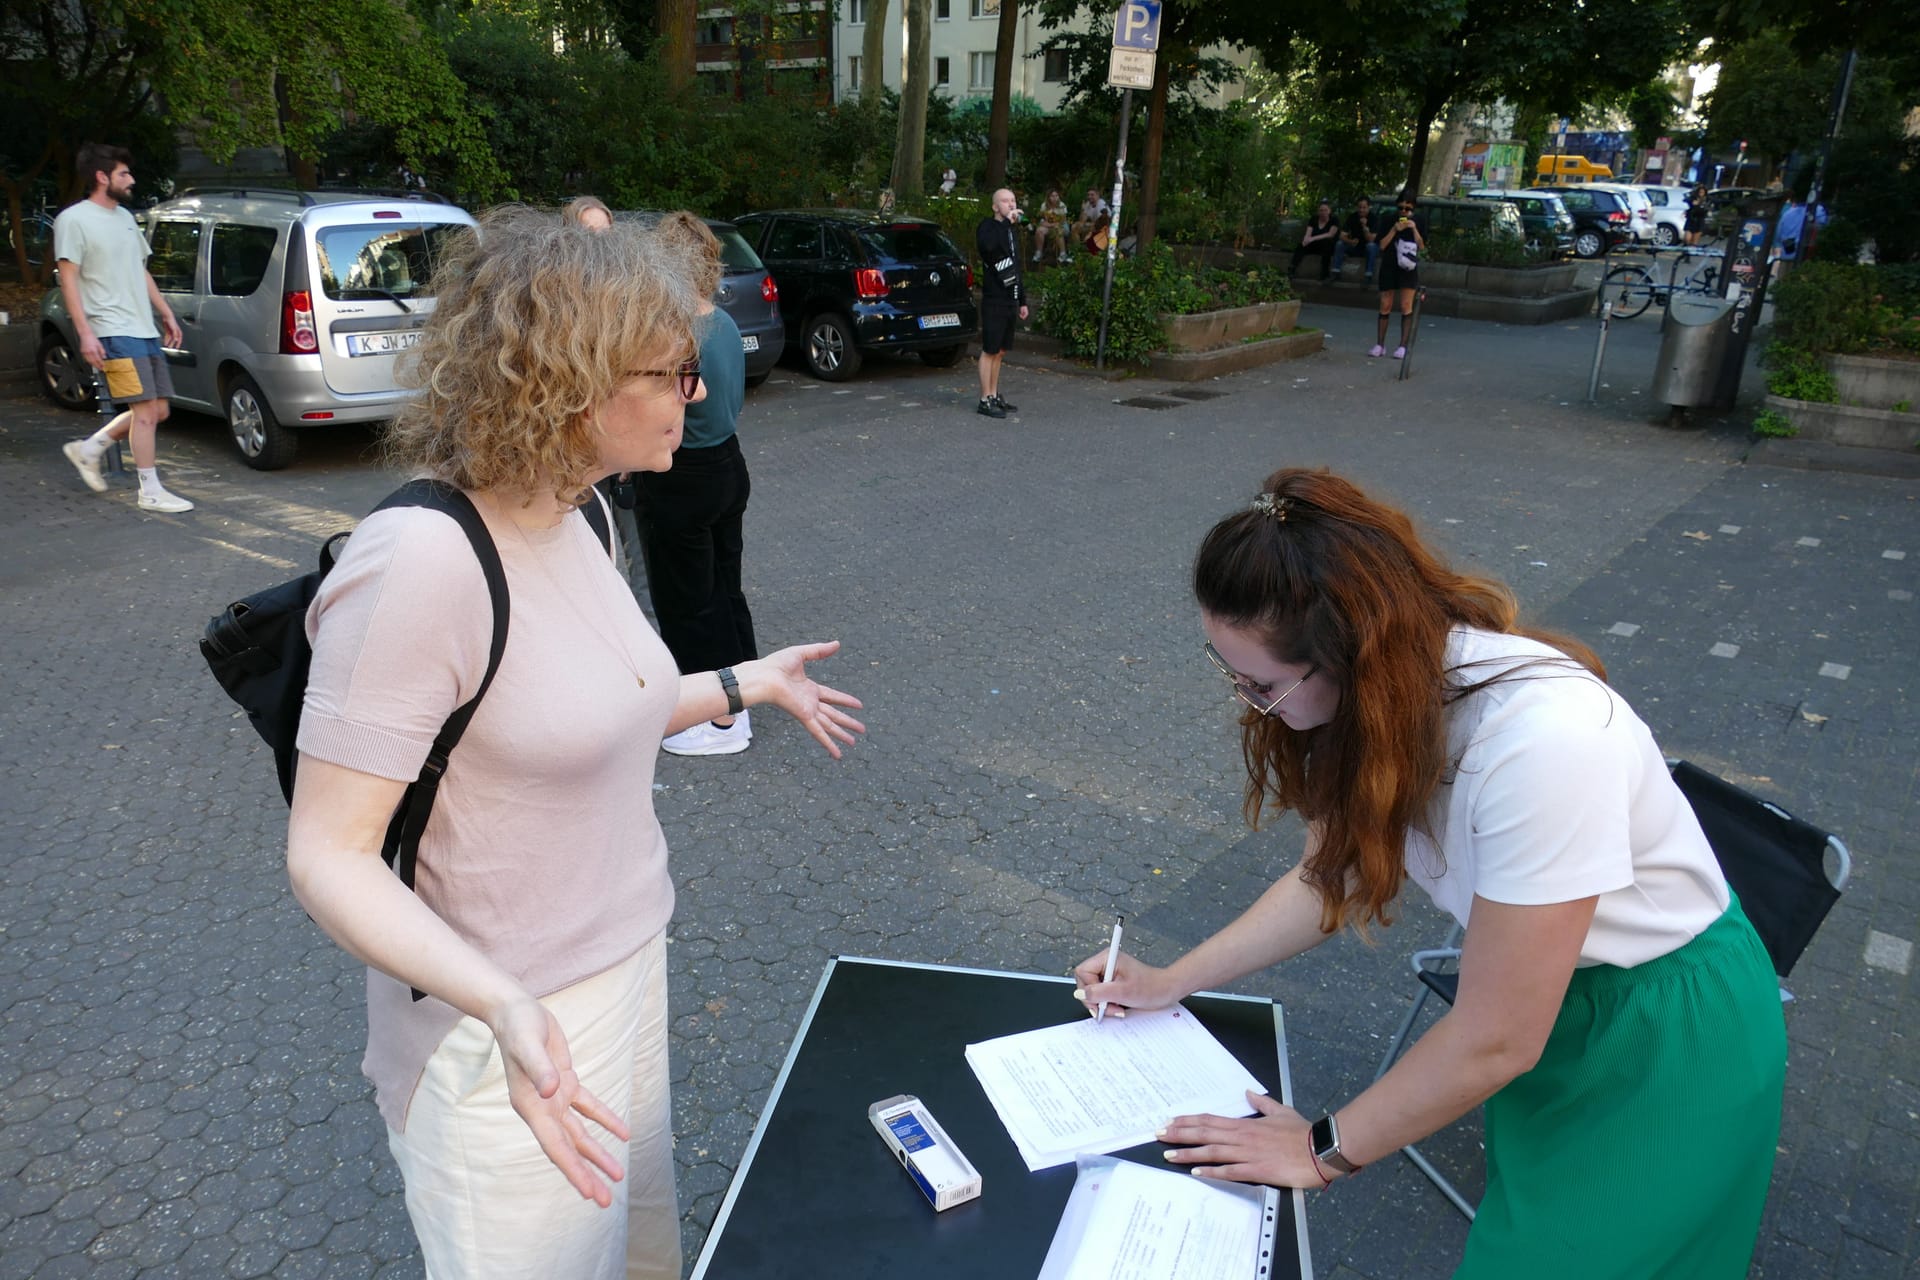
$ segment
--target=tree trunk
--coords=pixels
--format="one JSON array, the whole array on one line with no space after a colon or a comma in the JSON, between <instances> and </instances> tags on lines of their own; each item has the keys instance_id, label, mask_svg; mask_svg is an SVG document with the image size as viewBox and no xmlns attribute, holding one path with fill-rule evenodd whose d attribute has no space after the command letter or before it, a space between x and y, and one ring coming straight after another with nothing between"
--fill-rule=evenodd
<instances>
[{"instance_id":1,"label":"tree trunk","mask_svg":"<svg viewBox=\"0 0 1920 1280\"><path fill-rule=\"evenodd\" d=\"M858 89L862 100L872 101L878 98L885 86L884 68L889 0L867 0L861 57L861 74Z\"/></svg>"},{"instance_id":2,"label":"tree trunk","mask_svg":"<svg viewBox=\"0 0 1920 1280\"><path fill-rule=\"evenodd\" d=\"M905 0L907 59L891 185L897 200L904 202L916 201L922 196L927 108L931 71L930 43L932 0Z\"/></svg>"},{"instance_id":3,"label":"tree trunk","mask_svg":"<svg viewBox=\"0 0 1920 1280\"><path fill-rule=\"evenodd\" d=\"M694 79L694 42L697 8L696 0L659 0L656 13L657 27L660 37L660 56L670 89L676 92L686 89Z\"/></svg>"},{"instance_id":4,"label":"tree trunk","mask_svg":"<svg viewBox=\"0 0 1920 1280\"><path fill-rule=\"evenodd\" d=\"M23 284L32 280L27 253L28 229L25 223L21 187L7 175L0 174L0 184L5 187L6 204L11 226L14 230L14 251L18 278ZM46 251L49 255L53 249L50 242Z\"/></svg>"},{"instance_id":5,"label":"tree trunk","mask_svg":"<svg viewBox=\"0 0 1920 1280\"><path fill-rule=\"evenodd\" d=\"M1142 253L1154 240L1157 230L1157 206L1167 106L1169 59L1164 48L1156 60L1156 73L1148 108L1150 116L1142 165L1142 176L1136 237L1136 254Z\"/></svg>"},{"instance_id":6,"label":"tree trunk","mask_svg":"<svg viewBox=\"0 0 1920 1280\"><path fill-rule=\"evenodd\" d=\"M1459 104L1450 114L1442 130L1438 146L1429 152L1421 179L1421 191L1449 195L1453 177L1457 171L1467 138L1473 107L1469 104Z\"/></svg>"},{"instance_id":7,"label":"tree trunk","mask_svg":"<svg viewBox=\"0 0 1920 1280\"><path fill-rule=\"evenodd\" d=\"M1419 117L1416 123L1404 190L1418 195L1432 127L1445 103L1444 98L1427 97L1422 100Z\"/></svg>"},{"instance_id":8,"label":"tree trunk","mask_svg":"<svg viewBox=\"0 0 1920 1280\"><path fill-rule=\"evenodd\" d=\"M1001 0L995 50L994 82L989 127L987 189L993 192L1007 183L1012 66L1018 25L1018 0Z\"/></svg>"}]
</instances>

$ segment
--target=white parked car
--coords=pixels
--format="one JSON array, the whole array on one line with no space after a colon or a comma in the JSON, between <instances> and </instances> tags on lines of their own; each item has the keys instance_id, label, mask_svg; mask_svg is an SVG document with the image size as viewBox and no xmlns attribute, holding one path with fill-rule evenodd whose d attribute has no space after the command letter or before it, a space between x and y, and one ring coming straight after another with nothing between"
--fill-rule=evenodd
<instances>
[{"instance_id":1,"label":"white parked car","mask_svg":"<svg viewBox=\"0 0 1920 1280\"><path fill-rule=\"evenodd\" d=\"M1627 201L1630 216L1629 229L1637 242L1653 242L1656 238L1656 221L1653 215L1652 203L1644 189L1636 184L1593 182L1585 185L1594 189L1612 192Z\"/></svg>"},{"instance_id":2,"label":"white parked car","mask_svg":"<svg viewBox=\"0 0 1920 1280\"><path fill-rule=\"evenodd\" d=\"M1678 244L1684 239L1687 189L1682 187L1651 184L1630 184L1649 199L1654 227L1654 242L1663 246Z\"/></svg>"}]
</instances>

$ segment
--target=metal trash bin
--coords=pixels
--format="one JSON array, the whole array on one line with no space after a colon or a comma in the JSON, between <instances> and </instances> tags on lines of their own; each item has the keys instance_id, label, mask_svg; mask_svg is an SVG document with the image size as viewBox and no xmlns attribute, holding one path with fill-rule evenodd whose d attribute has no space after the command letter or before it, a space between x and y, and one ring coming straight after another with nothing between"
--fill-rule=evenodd
<instances>
[{"instance_id":1,"label":"metal trash bin","mask_svg":"<svg viewBox=\"0 0 1920 1280\"><path fill-rule=\"evenodd\" d=\"M1654 401L1675 406L1709 406L1714 402L1722 365L1727 355L1735 303L1726 297L1676 294L1669 303L1653 387Z\"/></svg>"}]
</instances>

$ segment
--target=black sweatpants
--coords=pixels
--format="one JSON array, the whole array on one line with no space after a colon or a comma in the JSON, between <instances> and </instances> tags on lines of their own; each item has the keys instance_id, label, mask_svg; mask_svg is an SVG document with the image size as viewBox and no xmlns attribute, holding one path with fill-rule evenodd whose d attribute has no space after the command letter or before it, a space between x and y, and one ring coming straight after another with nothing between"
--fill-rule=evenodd
<instances>
[{"instance_id":1,"label":"black sweatpants","mask_svg":"<svg viewBox=\"0 0 1920 1280\"><path fill-rule=\"evenodd\" d=\"M653 611L663 639L683 673L711 670L759 657L751 616L742 587L743 520L750 493L749 474L736 436L709 448L679 448L669 471L638 473L640 500L636 514Z\"/></svg>"}]
</instances>

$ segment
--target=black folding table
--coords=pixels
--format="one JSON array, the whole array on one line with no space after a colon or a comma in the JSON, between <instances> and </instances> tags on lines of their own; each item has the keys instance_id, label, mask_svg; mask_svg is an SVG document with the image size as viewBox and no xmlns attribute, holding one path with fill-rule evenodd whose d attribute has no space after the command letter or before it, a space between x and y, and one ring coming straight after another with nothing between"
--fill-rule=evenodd
<instances>
[{"instance_id":1,"label":"black folding table","mask_svg":"<svg viewBox=\"0 0 1920 1280\"><path fill-rule=\"evenodd\" d=\"M837 956L827 966L693 1271L693 1280L1021 1280L1038 1274L1077 1174L1072 1164L1030 1173L964 1057L965 1045L1084 1016L1071 1003L1072 979ZM868 1105L899 1094L917 1095L983 1177L981 1198L935 1214L868 1122ZM1197 994L1184 1004L1258 1080L1291 1106L1283 1012L1271 999ZM1302 1191L1286 1196L1270 1275L1290 1280L1313 1277ZM1162 1145L1150 1143L1114 1154L1165 1170Z\"/></svg>"}]
</instances>

